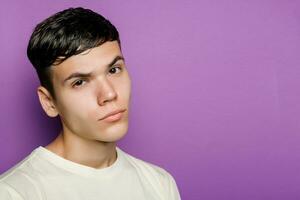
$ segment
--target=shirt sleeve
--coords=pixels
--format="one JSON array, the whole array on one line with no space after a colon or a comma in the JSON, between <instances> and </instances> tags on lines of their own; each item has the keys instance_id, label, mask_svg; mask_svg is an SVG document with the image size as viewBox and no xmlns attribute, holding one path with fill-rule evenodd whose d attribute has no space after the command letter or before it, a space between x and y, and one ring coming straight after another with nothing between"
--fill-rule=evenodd
<instances>
[{"instance_id":1,"label":"shirt sleeve","mask_svg":"<svg viewBox=\"0 0 300 200\"><path fill-rule=\"evenodd\" d=\"M5 183L1 182L0 183L0 199L3 200L24 200L15 190Z\"/></svg>"}]
</instances>

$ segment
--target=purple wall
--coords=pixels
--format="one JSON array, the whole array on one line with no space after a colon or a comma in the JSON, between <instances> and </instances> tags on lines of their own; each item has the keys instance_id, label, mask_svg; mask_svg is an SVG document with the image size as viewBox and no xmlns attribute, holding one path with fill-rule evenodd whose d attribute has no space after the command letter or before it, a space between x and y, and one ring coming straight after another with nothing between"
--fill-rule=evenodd
<instances>
[{"instance_id":1,"label":"purple wall","mask_svg":"<svg viewBox=\"0 0 300 200\"><path fill-rule=\"evenodd\" d=\"M299 1L286 0L226 1L161 1L157 0L147 1L122 0L112 1L91 1L29 0L23 1L9 0L1 1L0 12L1 75L0 82L1 95L0 102L0 174L12 166L38 146L48 144L55 136L59 129L57 120L50 119L42 111L35 91L38 84L37 77L26 56L27 42L34 26L43 19L60 10L70 7L83 6L100 12L119 28L123 46L123 50L132 79L132 105L129 133L119 144L126 151L138 157L161 166L171 172L175 178L184 200L242 200L265 200L300 199L300 55L300 22Z\"/></svg>"}]
</instances>

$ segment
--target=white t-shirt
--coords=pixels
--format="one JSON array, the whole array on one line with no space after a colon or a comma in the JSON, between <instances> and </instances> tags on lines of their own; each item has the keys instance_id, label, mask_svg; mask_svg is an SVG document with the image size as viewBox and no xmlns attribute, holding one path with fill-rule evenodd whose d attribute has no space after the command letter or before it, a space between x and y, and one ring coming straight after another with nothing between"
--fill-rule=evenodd
<instances>
[{"instance_id":1,"label":"white t-shirt","mask_svg":"<svg viewBox=\"0 0 300 200\"><path fill-rule=\"evenodd\" d=\"M152 164L133 157L117 147L117 159L111 166L101 169L97 169L76 163L65 159L40 146L22 161L5 173L0 178L0 199L3 200L180 200L180 195L174 178L164 169Z\"/></svg>"}]
</instances>

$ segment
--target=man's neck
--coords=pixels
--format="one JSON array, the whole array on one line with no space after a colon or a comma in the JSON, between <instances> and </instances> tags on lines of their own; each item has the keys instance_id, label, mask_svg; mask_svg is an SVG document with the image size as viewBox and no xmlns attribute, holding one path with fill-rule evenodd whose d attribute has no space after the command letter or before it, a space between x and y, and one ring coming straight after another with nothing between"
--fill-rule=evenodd
<instances>
[{"instance_id":1,"label":"man's neck","mask_svg":"<svg viewBox=\"0 0 300 200\"><path fill-rule=\"evenodd\" d=\"M111 165L115 162L117 158L116 147L116 142L107 143L93 140L87 140L73 134L68 134L61 132L55 140L45 147L45 148L58 155L64 158L73 162L94 168L100 169L107 167Z\"/></svg>"}]
</instances>

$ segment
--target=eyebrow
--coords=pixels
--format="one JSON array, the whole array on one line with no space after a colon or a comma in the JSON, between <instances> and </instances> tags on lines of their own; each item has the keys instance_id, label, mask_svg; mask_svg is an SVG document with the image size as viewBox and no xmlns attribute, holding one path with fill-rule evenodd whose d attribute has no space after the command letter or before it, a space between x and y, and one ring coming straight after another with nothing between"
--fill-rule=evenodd
<instances>
[{"instance_id":1,"label":"eyebrow","mask_svg":"<svg viewBox=\"0 0 300 200\"><path fill-rule=\"evenodd\" d=\"M69 80L75 78L86 78L91 77L92 72L87 73L75 72L71 74L65 79L64 78L63 84L64 84ZM124 57L123 57L119 55L120 56L116 56L107 66L108 69L114 65L114 64L120 60L121 60L125 61Z\"/></svg>"}]
</instances>

